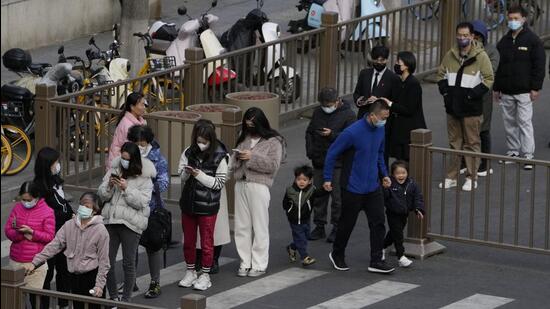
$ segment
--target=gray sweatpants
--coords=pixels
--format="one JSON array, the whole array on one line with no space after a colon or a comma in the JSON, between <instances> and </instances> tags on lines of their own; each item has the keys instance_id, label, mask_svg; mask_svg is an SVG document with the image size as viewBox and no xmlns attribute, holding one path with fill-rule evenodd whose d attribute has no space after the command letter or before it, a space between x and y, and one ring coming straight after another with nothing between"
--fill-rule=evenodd
<instances>
[{"instance_id":1,"label":"gray sweatpants","mask_svg":"<svg viewBox=\"0 0 550 309\"><path fill-rule=\"evenodd\" d=\"M506 139L506 143L508 150L508 154L513 154L518 155L523 154L525 157L532 158L535 150L534 131L532 123L533 105L529 93L513 95L507 95L503 94L500 101L500 106L501 104Z\"/></svg>"},{"instance_id":2,"label":"gray sweatpants","mask_svg":"<svg viewBox=\"0 0 550 309\"><path fill-rule=\"evenodd\" d=\"M135 259L140 238L141 235L131 230L122 224L108 224L106 227L110 237L109 248L109 256L111 267L109 270L107 277L107 288L109 292L109 297L113 299L118 297L118 289L115 269L116 263L116 256L120 245L122 245L123 266L124 278L124 288L121 300L128 302L130 299L133 288L136 278L136 268Z\"/></svg>"}]
</instances>

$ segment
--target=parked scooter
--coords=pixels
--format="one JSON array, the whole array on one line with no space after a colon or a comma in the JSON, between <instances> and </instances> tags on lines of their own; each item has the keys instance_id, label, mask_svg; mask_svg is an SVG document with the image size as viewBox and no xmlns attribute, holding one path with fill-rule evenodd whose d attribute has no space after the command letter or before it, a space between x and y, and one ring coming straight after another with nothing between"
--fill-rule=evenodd
<instances>
[{"instance_id":1,"label":"parked scooter","mask_svg":"<svg viewBox=\"0 0 550 309\"><path fill-rule=\"evenodd\" d=\"M367 41L360 46L367 45L368 49L362 46L363 53L368 57L370 57L370 51L374 46L381 45L387 45L389 36L383 25L386 23L385 17L376 17L362 22L357 26L350 40L362 42ZM360 7L360 16L366 16L384 12L386 9L380 0L361 0Z\"/></svg>"},{"instance_id":2,"label":"parked scooter","mask_svg":"<svg viewBox=\"0 0 550 309\"><path fill-rule=\"evenodd\" d=\"M292 102L300 96L301 86L301 78L295 71L295 69L285 64L284 52L281 47L281 44L275 44L266 48L265 52L244 55L235 59L231 64L232 69L238 70L242 69L239 75L246 86L258 85L268 84L270 91L279 94L282 103L288 103ZM228 51L232 51L255 45L258 39L263 43L268 43L279 39L281 34L279 25L268 21L268 17L261 9L263 5L263 0L257 0L257 8L249 12L245 18L241 18L228 30L222 34L221 42ZM248 70L245 68L254 68Z\"/></svg>"}]
</instances>

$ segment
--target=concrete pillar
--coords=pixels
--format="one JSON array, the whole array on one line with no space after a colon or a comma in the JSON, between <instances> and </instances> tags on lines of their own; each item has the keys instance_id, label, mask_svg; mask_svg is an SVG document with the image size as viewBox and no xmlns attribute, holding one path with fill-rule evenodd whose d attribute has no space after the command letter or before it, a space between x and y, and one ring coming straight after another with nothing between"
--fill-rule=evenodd
<instances>
[{"instance_id":1,"label":"concrete pillar","mask_svg":"<svg viewBox=\"0 0 550 309\"><path fill-rule=\"evenodd\" d=\"M336 81L337 61L338 49L340 38L336 25L338 21L338 13L329 11L322 14L322 26L326 29L320 36L320 56L319 77L319 89L326 87L332 87L336 88Z\"/></svg>"},{"instance_id":2,"label":"concrete pillar","mask_svg":"<svg viewBox=\"0 0 550 309\"><path fill-rule=\"evenodd\" d=\"M145 58L145 52L143 43L133 36L133 33L147 31L148 27L149 13L149 0L121 0L121 32L120 30L121 56L127 58L131 63L131 69L130 76L135 77Z\"/></svg>"},{"instance_id":3,"label":"concrete pillar","mask_svg":"<svg viewBox=\"0 0 550 309\"><path fill-rule=\"evenodd\" d=\"M56 126L51 125L57 123L55 117L55 109L50 107L49 100L57 94L55 85L47 86L44 84L38 84L36 87L36 93L34 105L35 129L35 149L40 149L46 146L53 146Z\"/></svg>"},{"instance_id":4,"label":"concrete pillar","mask_svg":"<svg viewBox=\"0 0 550 309\"><path fill-rule=\"evenodd\" d=\"M190 65L185 69L184 80L184 87L183 91L184 95L184 102L185 106L202 103L203 93L203 86L204 82L203 71L204 65L198 62L204 59L204 52L202 48L194 47L185 49L185 63Z\"/></svg>"},{"instance_id":5,"label":"concrete pillar","mask_svg":"<svg viewBox=\"0 0 550 309\"><path fill-rule=\"evenodd\" d=\"M25 270L22 268L15 268L11 266L7 266L1 268L1 284L0 301L1 305L0 308L2 309L23 308L25 303L20 288L24 286Z\"/></svg>"},{"instance_id":6,"label":"concrete pillar","mask_svg":"<svg viewBox=\"0 0 550 309\"><path fill-rule=\"evenodd\" d=\"M440 12L440 21L441 23L439 36L441 39L440 58L438 59L442 60L444 56L456 43L456 27L460 20L461 1L449 0L441 0L439 12Z\"/></svg>"}]
</instances>

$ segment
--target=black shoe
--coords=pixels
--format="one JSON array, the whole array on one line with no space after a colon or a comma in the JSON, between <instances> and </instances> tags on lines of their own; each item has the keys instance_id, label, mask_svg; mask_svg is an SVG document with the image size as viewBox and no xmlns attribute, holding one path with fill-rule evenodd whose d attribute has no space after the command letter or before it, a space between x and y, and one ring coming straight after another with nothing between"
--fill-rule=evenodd
<instances>
[{"instance_id":1,"label":"black shoe","mask_svg":"<svg viewBox=\"0 0 550 309\"><path fill-rule=\"evenodd\" d=\"M219 273L219 265L218 260L215 259L213 264L211 268L209 273L210 275Z\"/></svg>"},{"instance_id":2,"label":"black shoe","mask_svg":"<svg viewBox=\"0 0 550 309\"><path fill-rule=\"evenodd\" d=\"M312 241L321 239L326 237L324 226L316 226L314 230L313 230L308 238L308 240L312 240Z\"/></svg>"},{"instance_id":3,"label":"black shoe","mask_svg":"<svg viewBox=\"0 0 550 309\"><path fill-rule=\"evenodd\" d=\"M124 289L124 283L121 283L118 287L119 294L120 293L122 293ZM133 292L135 292L139 291L139 288L136 283L134 283L133 290Z\"/></svg>"},{"instance_id":4,"label":"black shoe","mask_svg":"<svg viewBox=\"0 0 550 309\"><path fill-rule=\"evenodd\" d=\"M395 269L386 264L384 261L379 261L381 262L377 262L371 263L367 270L370 272L376 273L380 273L387 274L393 272Z\"/></svg>"},{"instance_id":5,"label":"black shoe","mask_svg":"<svg viewBox=\"0 0 550 309\"><path fill-rule=\"evenodd\" d=\"M336 236L337 229L335 228L333 228L331 232L327 238L326 241L329 243L334 243Z\"/></svg>"},{"instance_id":6,"label":"black shoe","mask_svg":"<svg viewBox=\"0 0 550 309\"><path fill-rule=\"evenodd\" d=\"M329 258L332 263L333 267L337 270L344 271L348 271L349 269L349 268L345 262L344 258L343 257L333 256L332 252L330 253L329 254Z\"/></svg>"},{"instance_id":7,"label":"black shoe","mask_svg":"<svg viewBox=\"0 0 550 309\"><path fill-rule=\"evenodd\" d=\"M161 293L160 285L159 282L151 281L148 291L144 294L145 298L157 298Z\"/></svg>"}]
</instances>

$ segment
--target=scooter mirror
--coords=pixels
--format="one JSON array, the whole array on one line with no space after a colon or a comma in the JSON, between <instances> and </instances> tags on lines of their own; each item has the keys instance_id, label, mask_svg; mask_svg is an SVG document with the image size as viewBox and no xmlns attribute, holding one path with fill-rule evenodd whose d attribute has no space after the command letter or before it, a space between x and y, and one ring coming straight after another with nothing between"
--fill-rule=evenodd
<instances>
[{"instance_id":1,"label":"scooter mirror","mask_svg":"<svg viewBox=\"0 0 550 309\"><path fill-rule=\"evenodd\" d=\"M60 55L64 53L64 46L63 45L59 47L58 50L58 54Z\"/></svg>"},{"instance_id":2,"label":"scooter mirror","mask_svg":"<svg viewBox=\"0 0 550 309\"><path fill-rule=\"evenodd\" d=\"M211 4L212 8L217 6L217 0L213 0L215 1L212 1L212 6Z\"/></svg>"},{"instance_id":3,"label":"scooter mirror","mask_svg":"<svg viewBox=\"0 0 550 309\"><path fill-rule=\"evenodd\" d=\"M178 13L178 15L182 15L182 16L187 14L187 8L184 6L180 6L182 7L179 7L177 11Z\"/></svg>"}]
</instances>

